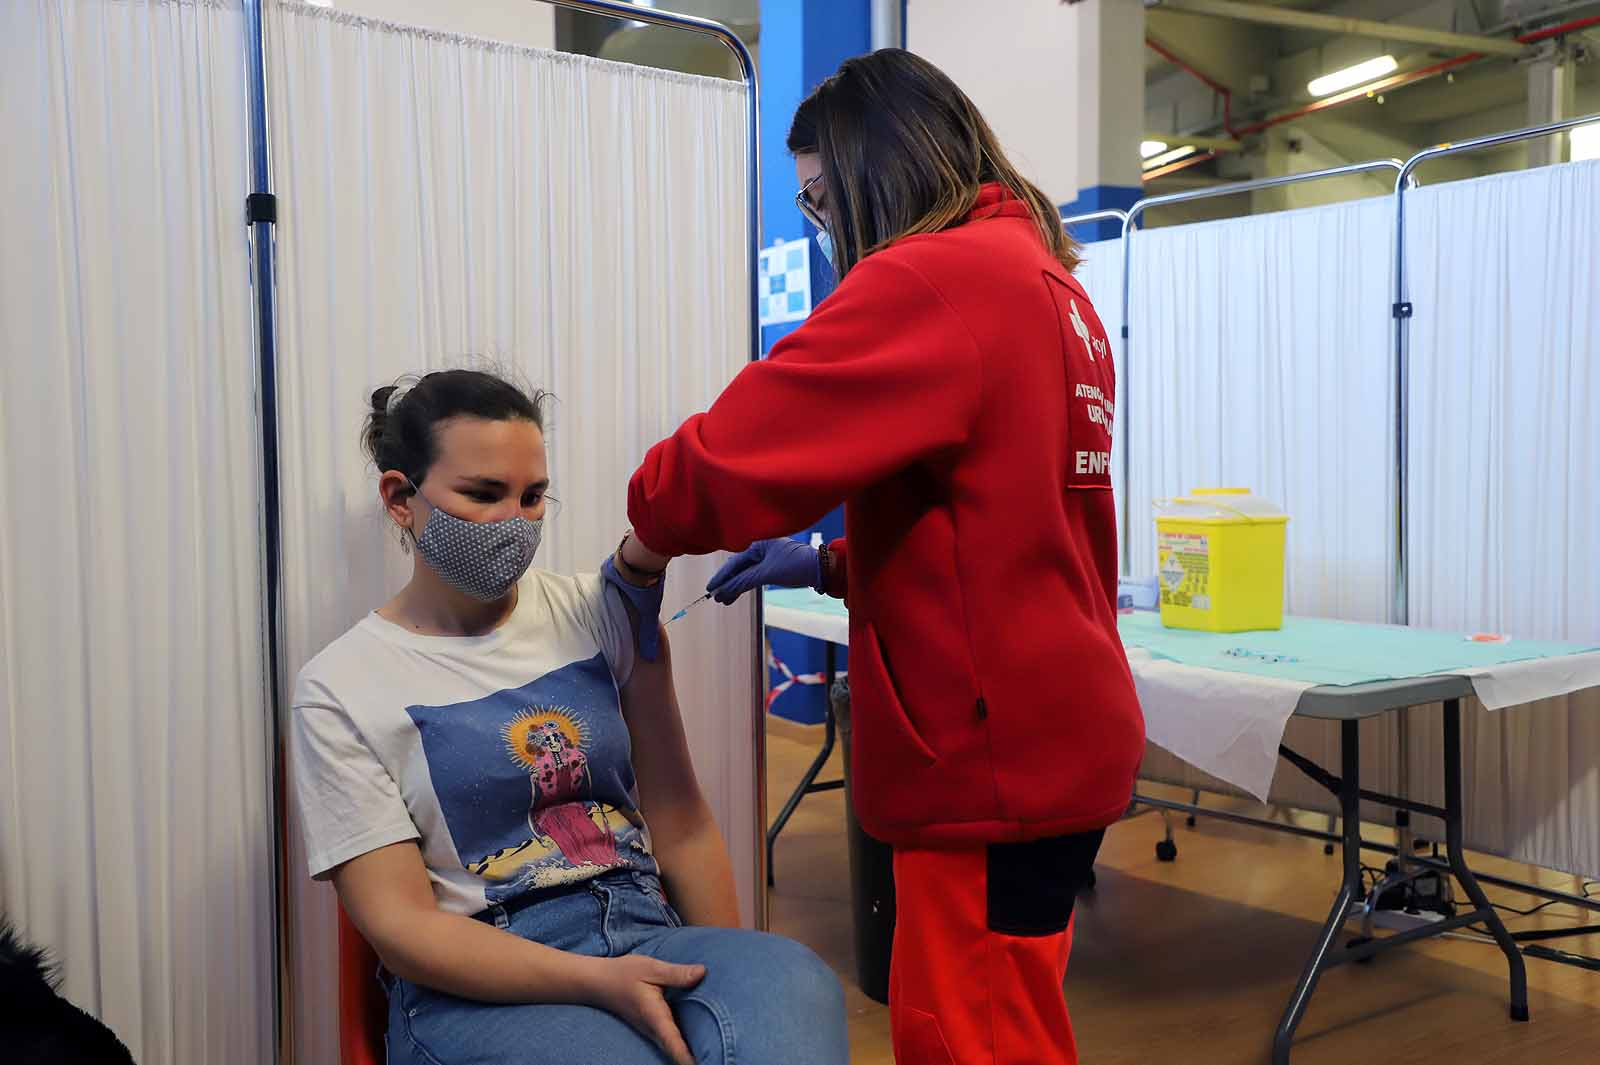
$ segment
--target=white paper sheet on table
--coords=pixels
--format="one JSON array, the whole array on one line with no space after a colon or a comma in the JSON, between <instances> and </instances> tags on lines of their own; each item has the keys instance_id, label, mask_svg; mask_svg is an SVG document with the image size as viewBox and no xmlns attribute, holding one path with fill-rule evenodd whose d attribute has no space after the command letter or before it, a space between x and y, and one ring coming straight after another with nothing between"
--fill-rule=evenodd
<instances>
[{"instance_id":1,"label":"white paper sheet on table","mask_svg":"<svg viewBox=\"0 0 1600 1065\"><path fill-rule=\"evenodd\" d=\"M1190 666L1155 657L1142 648L1130 647L1127 653L1146 721L1148 739L1200 769L1240 788L1265 802L1279 762L1278 751L1285 728L1304 692L1318 685ZM1470 678L1475 694L1488 710L1496 711L1600 686L1600 654L1588 653L1453 670L1449 674Z\"/></svg>"},{"instance_id":2,"label":"white paper sheet on table","mask_svg":"<svg viewBox=\"0 0 1600 1065\"><path fill-rule=\"evenodd\" d=\"M1145 718L1148 739L1204 771L1236 785L1265 802L1278 764L1278 750L1288 719L1311 684L1187 666L1152 656L1147 650L1134 647L1126 651Z\"/></svg>"},{"instance_id":3,"label":"white paper sheet on table","mask_svg":"<svg viewBox=\"0 0 1600 1065\"><path fill-rule=\"evenodd\" d=\"M1506 663L1491 667L1459 669L1453 672L1471 679L1475 694L1488 710L1499 710L1565 695L1600 686L1600 653L1583 654Z\"/></svg>"}]
</instances>

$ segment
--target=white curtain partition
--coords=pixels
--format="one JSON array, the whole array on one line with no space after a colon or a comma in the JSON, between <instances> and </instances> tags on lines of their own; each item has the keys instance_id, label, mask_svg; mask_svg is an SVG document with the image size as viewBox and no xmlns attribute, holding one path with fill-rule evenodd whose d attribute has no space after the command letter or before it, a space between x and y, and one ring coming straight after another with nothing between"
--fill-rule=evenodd
<instances>
[{"instance_id":1,"label":"white curtain partition","mask_svg":"<svg viewBox=\"0 0 1600 1065\"><path fill-rule=\"evenodd\" d=\"M261 620L260 492L252 329L242 203L248 185L241 15L235 3L133 3L108 0L8 0L0 5L0 567L0 909L63 963L66 996L106 1020L143 1065L267 1063L272 1052L271 815Z\"/></svg>"},{"instance_id":2,"label":"white curtain partition","mask_svg":"<svg viewBox=\"0 0 1600 1065\"><path fill-rule=\"evenodd\" d=\"M1418 625L1600 642L1600 380L1600 165L1583 163L1421 189L1407 196L1412 299L1411 620ZM1393 473L1391 411L1393 200L1381 199L1140 233L1134 240L1132 374L1124 379L1124 409L1132 412L1133 564L1139 573L1154 566L1153 500L1207 484L1246 485L1286 505L1289 512L1288 606L1295 612L1373 622L1386 618ZM1492 716L1473 704L1464 728L1468 843L1479 849L1561 869L1600 873L1600 695L1593 692ZM1410 792L1426 802L1442 799L1438 714L1420 711L1410 723ZM1397 717L1363 724L1364 779L1380 789L1395 787ZM1275 802L1331 810L1330 797L1291 768L1283 768L1272 793ZM1336 731L1296 719L1286 741L1327 765L1337 765ZM1229 790L1164 752L1152 748L1144 772L1157 780Z\"/></svg>"},{"instance_id":3,"label":"white curtain partition","mask_svg":"<svg viewBox=\"0 0 1600 1065\"><path fill-rule=\"evenodd\" d=\"M1411 331L1412 397L1411 501L1412 621L1418 625L1600 643L1600 160L1442 185L1408 195L1409 296L1417 308ZM1467 816L1480 838L1521 859L1582 873L1600 874L1600 692L1593 690L1512 713L1468 717L1468 768L1478 781ZM1433 761L1415 767L1428 788L1443 793L1438 765ZM1437 715L1426 715L1425 749L1440 745Z\"/></svg>"},{"instance_id":4,"label":"white curtain partition","mask_svg":"<svg viewBox=\"0 0 1600 1065\"><path fill-rule=\"evenodd\" d=\"M371 389L409 371L467 364L483 357L557 396L550 437L554 492L561 500L538 563L560 572L595 569L626 529L625 482L648 446L712 400L748 358L744 86L405 29L293 3L267 10L278 226L287 653L291 671L401 585L410 568L377 505L374 476L356 444ZM698 771L731 845L747 921L753 916L756 826L750 614L706 606L672 628L678 684ZM290 835L295 930L293 1003L298 1062L335 1060L334 894L306 879L297 828ZM712 559L677 564L666 592L670 610L703 587Z\"/></svg>"}]
</instances>

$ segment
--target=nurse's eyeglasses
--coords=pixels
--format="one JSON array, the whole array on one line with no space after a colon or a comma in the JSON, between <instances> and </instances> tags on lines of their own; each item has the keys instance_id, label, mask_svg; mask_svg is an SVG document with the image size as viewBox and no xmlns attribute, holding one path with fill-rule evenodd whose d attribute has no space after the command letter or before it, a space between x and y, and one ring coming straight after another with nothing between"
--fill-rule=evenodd
<instances>
[{"instance_id":1,"label":"nurse's eyeglasses","mask_svg":"<svg viewBox=\"0 0 1600 1065\"><path fill-rule=\"evenodd\" d=\"M805 182L796 194L795 201L798 208L804 217L820 231L826 231L827 227L825 221L820 213L820 209L811 199L810 190L822 177L818 174Z\"/></svg>"}]
</instances>

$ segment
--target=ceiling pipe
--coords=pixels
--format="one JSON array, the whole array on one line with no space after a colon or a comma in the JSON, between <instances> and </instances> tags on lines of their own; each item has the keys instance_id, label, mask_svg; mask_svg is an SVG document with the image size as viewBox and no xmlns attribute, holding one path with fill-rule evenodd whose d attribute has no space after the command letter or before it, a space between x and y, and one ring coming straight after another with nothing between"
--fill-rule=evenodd
<instances>
[{"instance_id":1,"label":"ceiling pipe","mask_svg":"<svg viewBox=\"0 0 1600 1065\"><path fill-rule=\"evenodd\" d=\"M1339 106L1349 102L1427 79L1488 57L1480 51L1458 56L1412 71L1400 73L1326 97L1303 106L1242 127L1234 127L1231 122L1231 95L1228 90L1181 61L1153 40L1146 39L1150 47L1224 96L1225 108L1224 127L1231 138L1238 140L1284 123ZM1532 31L1514 39L1519 45L1524 46L1600 25L1600 16L1591 16ZM1215 157L1227 148L1220 148L1143 174L1144 182L1166 175Z\"/></svg>"},{"instance_id":2,"label":"ceiling pipe","mask_svg":"<svg viewBox=\"0 0 1600 1065\"><path fill-rule=\"evenodd\" d=\"M1240 135L1232 126L1231 105L1232 90L1203 73L1179 57L1155 39L1147 36L1145 40L1147 47L1196 79L1223 98L1223 127L1231 139L1238 140Z\"/></svg>"},{"instance_id":3,"label":"ceiling pipe","mask_svg":"<svg viewBox=\"0 0 1600 1065\"><path fill-rule=\"evenodd\" d=\"M1524 44L1531 44L1554 37L1600 25L1600 15L1567 21L1558 25L1539 30L1517 37L1516 40Z\"/></svg>"},{"instance_id":4,"label":"ceiling pipe","mask_svg":"<svg viewBox=\"0 0 1600 1065\"><path fill-rule=\"evenodd\" d=\"M1574 11L1592 9L1597 5L1597 0L1570 0L1568 2L1527 14L1521 17L1509 19L1493 26L1484 27L1481 32L1492 35L1496 35L1512 29L1517 29L1547 19L1560 19Z\"/></svg>"},{"instance_id":5,"label":"ceiling pipe","mask_svg":"<svg viewBox=\"0 0 1600 1065\"><path fill-rule=\"evenodd\" d=\"M1523 55L1526 49L1518 42L1504 38L1450 32L1403 24L1301 11L1230 0L1161 0L1160 7L1176 11L1266 24L1289 28L1315 30L1335 34L1414 43L1455 50L1514 57Z\"/></svg>"},{"instance_id":6,"label":"ceiling pipe","mask_svg":"<svg viewBox=\"0 0 1600 1065\"><path fill-rule=\"evenodd\" d=\"M1277 125L1378 93L1422 81L1461 66L1487 58L1484 53L1470 53L1442 61L1420 69L1394 75L1326 97L1290 111L1269 117L1235 131L1230 131L1235 137L1258 133ZM1522 45L1528 45L1600 24L1600 15L1570 21L1520 36L1515 40Z\"/></svg>"},{"instance_id":7,"label":"ceiling pipe","mask_svg":"<svg viewBox=\"0 0 1600 1065\"><path fill-rule=\"evenodd\" d=\"M1396 88L1422 81L1483 58L1482 54L1469 54L1455 57L1415 70L1394 75L1328 96L1298 108L1268 117L1241 129L1240 135L1254 135L1281 124Z\"/></svg>"}]
</instances>

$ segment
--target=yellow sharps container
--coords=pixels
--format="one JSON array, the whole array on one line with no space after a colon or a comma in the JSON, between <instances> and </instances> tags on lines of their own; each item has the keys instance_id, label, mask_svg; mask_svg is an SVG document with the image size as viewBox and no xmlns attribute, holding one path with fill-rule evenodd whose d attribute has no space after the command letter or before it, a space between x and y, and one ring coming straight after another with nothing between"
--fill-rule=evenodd
<instances>
[{"instance_id":1,"label":"yellow sharps container","mask_svg":"<svg viewBox=\"0 0 1600 1065\"><path fill-rule=\"evenodd\" d=\"M1160 584L1160 611L1163 624L1173 628L1226 632L1280 629L1282 620L1287 514L1276 505L1252 494L1247 488L1196 489L1186 496L1157 502L1158 573Z\"/></svg>"}]
</instances>

